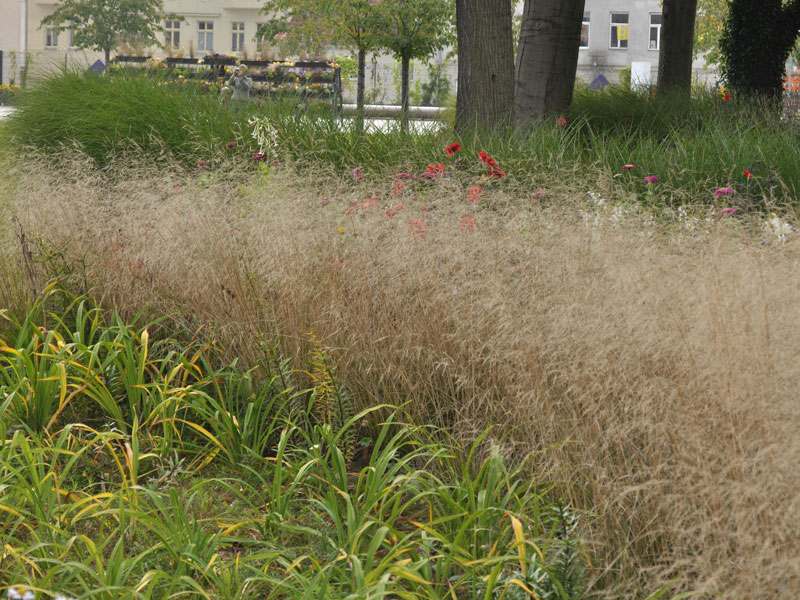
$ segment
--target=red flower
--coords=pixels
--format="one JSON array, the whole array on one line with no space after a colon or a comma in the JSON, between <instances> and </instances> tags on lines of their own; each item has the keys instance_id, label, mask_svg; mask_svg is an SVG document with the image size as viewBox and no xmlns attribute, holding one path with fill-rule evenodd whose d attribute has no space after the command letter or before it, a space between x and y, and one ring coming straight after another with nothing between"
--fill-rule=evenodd
<instances>
[{"instance_id":1,"label":"red flower","mask_svg":"<svg viewBox=\"0 0 800 600\"><path fill-rule=\"evenodd\" d=\"M742 172L748 179L750 179L754 178L754 176L749 170L745 169L743 169Z\"/></svg>"},{"instance_id":2,"label":"red flower","mask_svg":"<svg viewBox=\"0 0 800 600\"><path fill-rule=\"evenodd\" d=\"M469 199L472 203L476 203L479 199L483 191L482 186L474 186L468 190L468 195Z\"/></svg>"},{"instance_id":3,"label":"red flower","mask_svg":"<svg viewBox=\"0 0 800 600\"><path fill-rule=\"evenodd\" d=\"M445 148L445 153L449 156L453 156L454 154L462 149L462 146L457 142L450 145Z\"/></svg>"},{"instance_id":4,"label":"red flower","mask_svg":"<svg viewBox=\"0 0 800 600\"><path fill-rule=\"evenodd\" d=\"M391 218L401 211L404 210L404 206L402 203L394 206L386 210L385 213L387 217Z\"/></svg>"},{"instance_id":5,"label":"red flower","mask_svg":"<svg viewBox=\"0 0 800 600\"><path fill-rule=\"evenodd\" d=\"M350 215L355 214L358 210L360 203L357 201L352 201L349 206L347 210L347 214Z\"/></svg>"},{"instance_id":6,"label":"red flower","mask_svg":"<svg viewBox=\"0 0 800 600\"><path fill-rule=\"evenodd\" d=\"M377 197L372 197L364 201L361 205L362 210L368 210L372 208L378 204L378 200Z\"/></svg>"},{"instance_id":7,"label":"red flower","mask_svg":"<svg viewBox=\"0 0 800 600\"><path fill-rule=\"evenodd\" d=\"M494 177L499 179L506 175L505 171L500 168L496 166L490 166L489 172L489 176Z\"/></svg>"},{"instance_id":8,"label":"red flower","mask_svg":"<svg viewBox=\"0 0 800 600\"><path fill-rule=\"evenodd\" d=\"M481 161L490 166L496 165L496 161L492 158L486 153L486 152L482 151L478 153L478 154Z\"/></svg>"},{"instance_id":9,"label":"red flower","mask_svg":"<svg viewBox=\"0 0 800 600\"><path fill-rule=\"evenodd\" d=\"M563 117L560 117L557 122L559 126L564 127L567 123L567 119Z\"/></svg>"},{"instance_id":10,"label":"red flower","mask_svg":"<svg viewBox=\"0 0 800 600\"><path fill-rule=\"evenodd\" d=\"M462 233L469 234L473 234L477 227L477 221L471 213L460 219L459 224Z\"/></svg>"},{"instance_id":11,"label":"red flower","mask_svg":"<svg viewBox=\"0 0 800 600\"><path fill-rule=\"evenodd\" d=\"M393 196L397 196L401 190L406 186L402 183L398 183L393 190Z\"/></svg>"},{"instance_id":12,"label":"red flower","mask_svg":"<svg viewBox=\"0 0 800 600\"><path fill-rule=\"evenodd\" d=\"M724 94L722 99L727 102L728 101L732 98L731 97L730 93L725 93L727 94Z\"/></svg>"},{"instance_id":13,"label":"red flower","mask_svg":"<svg viewBox=\"0 0 800 600\"><path fill-rule=\"evenodd\" d=\"M411 221L410 220L409 224L412 230L413 234L419 237L424 238L426 235L428 226L427 222L423 219L415 219Z\"/></svg>"},{"instance_id":14,"label":"red flower","mask_svg":"<svg viewBox=\"0 0 800 600\"><path fill-rule=\"evenodd\" d=\"M426 170L419 178L429 180L432 179L437 178L443 175L445 168L445 164L433 164L428 166Z\"/></svg>"}]
</instances>

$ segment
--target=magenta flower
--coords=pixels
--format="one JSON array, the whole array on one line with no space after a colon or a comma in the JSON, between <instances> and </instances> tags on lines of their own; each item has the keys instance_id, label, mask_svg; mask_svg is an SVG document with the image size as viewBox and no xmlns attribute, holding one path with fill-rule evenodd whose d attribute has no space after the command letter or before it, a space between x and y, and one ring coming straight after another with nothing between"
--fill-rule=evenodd
<instances>
[{"instance_id":1,"label":"magenta flower","mask_svg":"<svg viewBox=\"0 0 800 600\"><path fill-rule=\"evenodd\" d=\"M231 141L227 143L226 146L228 149L232 149L236 147L237 145L237 143L235 141Z\"/></svg>"},{"instance_id":2,"label":"magenta flower","mask_svg":"<svg viewBox=\"0 0 800 600\"><path fill-rule=\"evenodd\" d=\"M732 195L734 190L730 187L722 187L724 188L719 188L714 192L716 196L721 196Z\"/></svg>"},{"instance_id":3,"label":"magenta flower","mask_svg":"<svg viewBox=\"0 0 800 600\"><path fill-rule=\"evenodd\" d=\"M729 207L731 208L726 208L719 211L719 215L727 215L735 213L738 209L734 207Z\"/></svg>"},{"instance_id":4,"label":"magenta flower","mask_svg":"<svg viewBox=\"0 0 800 600\"><path fill-rule=\"evenodd\" d=\"M643 183L648 184L650 184L655 183L659 181L658 177L654 175L648 175L650 176L646 176L643 180Z\"/></svg>"},{"instance_id":5,"label":"magenta flower","mask_svg":"<svg viewBox=\"0 0 800 600\"><path fill-rule=\"evenodd\" d=\"M360 172L360 167L355 167L351 172L355 180L358 181L363 179L367 176Z\"/></svg>"},{"instance_id":6,"label":"magenta flower","mask_svg":"<svg viewBox=\"0 0 800 600\"><path fill-rule=\"evenodd\" d=\"M632 164L626 164L621 167L622 171L627 171L636 169L636 166Z\"/></svg>"}]
</instances>

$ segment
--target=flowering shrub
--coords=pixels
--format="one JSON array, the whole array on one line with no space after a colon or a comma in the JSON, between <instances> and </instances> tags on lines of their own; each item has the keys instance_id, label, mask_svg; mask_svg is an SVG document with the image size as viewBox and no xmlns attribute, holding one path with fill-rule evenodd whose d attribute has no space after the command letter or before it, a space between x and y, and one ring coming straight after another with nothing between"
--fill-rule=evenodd
<instances>
[{"instance_id":1,"label":"flowering shrub","mask_svg":"<svg viewBox=\"0 0 800 600\"><path fill-rule=\"evenodd\" d=\"M0 105L9 105L13 104L16 98L19 91L19 86L6 84L2 84L0 87Z\"/></svg>"}]
</instances>

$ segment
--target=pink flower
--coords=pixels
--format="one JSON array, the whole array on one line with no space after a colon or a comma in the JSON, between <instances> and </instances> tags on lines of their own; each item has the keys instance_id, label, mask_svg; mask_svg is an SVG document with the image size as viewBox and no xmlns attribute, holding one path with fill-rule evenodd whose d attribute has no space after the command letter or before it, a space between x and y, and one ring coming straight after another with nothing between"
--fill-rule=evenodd
<instances>
[{"instance_id":1,"label":"pink flower","mask_svg":"<svg viewBox=\"0 0 800 600\"><path fill-rule=\"evenodd\" d=\"M360 203L357 201L352 201L349 206L347 210L347 214L350 215L357 213Z\"/></svg>"},{"instance_id":2,"label":"pink flower","mask_svg":"<svg viewBox=\"0 0 800 600\"><path fill-rule=\"evenodd\" d=\"M648 175L650 176L646 176L643 180L643 183L648 184L650 184L655 183L659 181L658 177L654 175Z\"/></svg>"},{"instance_id":3,"label":"pink flower","mask_svg":"<svg viewBox=\"0 0 800 600\"><path fill-rule=\"evenodd\" d=\"M378 200L377 197L372 197L364 201L361 205L362 210L369 210L376 206L378 204Z\"/></svg>"},{"instance_id":4,"label":"pink flower","mask_svg":"<svg viewBox=\"0 0 800 600\"><path fill-rule=\"evenodd\" d=\"M546 192L543 188L538 188L532 193L531 197L531 201L538 201L543 200L546 196Z\"/></svg>"},{"instance_id":5,"label":"pink flower","mask_svg":"<svg viewBox=\"0 0 800 600\"><path fill-rule=\"evenodd\" d=\"M627 165L623 165L621 169L624 171L635 170L636 168L636 166L632 164L625 164Z\"/></svg>"},{"instance_id":6,"label":"pink flower","mask_svg":"<svg viewBox=\"0 0 800 600\"><path fill-rule=\"evenodd\" d=\"M236 147L237 145L237 143L235 141L231 141L227 143L226 146L228 149L232 149Z\"/></svg>"},{"instance_id":7,"label":"pink flower","mask_svg":"<svg viewBox=\"0 0 800 600\"><path fill-rule=\"evenodd\" d=\"M412 230L413 234L419 237L424 238L426 235L428 226L427 222L423 219L415 219L411 221L410 220L409 224Z\"/></svg>"},{"instance_id":8,"label":"pink flower","mask_svg":"<svg viewBox=\"0 0 800 600\"><path fill-rule=\"evenodd\" d=\"M403 210L404 210L404 206L402 203L394 206L386 210L385 213L387 217L392 218L398 213Z\"/></svg>"},{"instance_id":9,"label":"pink flower","mask_svg":"<svg viewBox=\"0 0 800 600\"><path fill-rule=\"evenodd\" d=\"M559 126L563 127L566 126L567 122L567 119L563 117L560 117L557 122Z\"/></svg>"},{"instance_id":10,"label":"pink flower","mask_svg":"<svg viewBox=\"0 0 800 600\"><path fill-rule=\"evenodd\" d=\"M398 183L393 190L393 196L397 196L400 192L405 186L405 184L403 183Z\"/></svg>"},{"instance_id":11,"label":"pink flower","mask_svg":"<svg viewBox=\"0 0 800 600\"><path fill-rule=\"evenodd\" d=\"M726 208L719 211L719 215L727 215L735 213L738 209L734 207L729 207L731 208Z\"/></svg>"},{"instance_id":12,"label":"pink flower","mask_svg":"<svg viewBox=\"0 0 800 600\"><path fill-rule=\"evenodd\" d=\"M460 219L459 224L462 233L469 234L473 234L477 227L477 221L471 213Z\"/></svg>"},{"instance_id":13,"label":"pink flower","mask_svg":"<svg viewBox=\"0 0 800 600\"><path fill-rule=\"evenodd\" d=\"M730 187L722 187L724 188L719 188L715 190L714 194L717 196L724 196L733 194L733 189Z\"/></svg>"},{"instance_id":14,"label":"pink flower","mask_svg":"<svg viewBox=\"0 0 800 600\"><path fill-rule=\"evenodd\" d=\"M409 179L411 180L416 179L416 176L410 173L406 172L402 172L400 173L399 173L394 176L394 180L402 180Z\"/></svg>"},{"instance_id":15,"label":"pink flower","mask_svg":"<svg viewBox=\"0 0 800 600\"><path fill-rule=\"evenodd\" d=\"M268 160L268 155L264 153L259 152L255 152L252 156L252 160L255 162L264 162Z\"/></svg>"},{"instance_id":16,"label":"pink flower","mask_svg":"<svg viewBox=\"0 0 800 600\"><path fill-rule=\"evenodd\" d=\"M362 173L360 171L360 167L355 167L351 172L351 173L353 177L356 181L363 180L366 176Z\"/></svg>"},{"instance_id":17,"label":"pink flower","mask_svg":"<svg viewBox=\"0 0 800 600\"><path fill-rule=\"evenodd\" d=\"M199 169L204 169L208 167L208 163L206 161L202 160L200 160L197 165Z\"/></svg>"},{"instance_id":18,"label":"pink flower","mask_svg":"<svg viewBox=\"0 0 800 600\"><path fill-rule=\"evenodd\" d=\"M468 190L468 196L471 203L477 203L479 199L483 192L482 186L474 186Z\"/></svg>"},{"instance_id":19,"label":"pink flower","mask_svg":"<svg viewBox=\"0 0 800 600\"><path fill-rule=\"evenodd\" d=\"M420 178L428 180L438 178L444 174L445 166L444 164L430 164L424 173L420 175Z\"/></svg>"}]
</instances>

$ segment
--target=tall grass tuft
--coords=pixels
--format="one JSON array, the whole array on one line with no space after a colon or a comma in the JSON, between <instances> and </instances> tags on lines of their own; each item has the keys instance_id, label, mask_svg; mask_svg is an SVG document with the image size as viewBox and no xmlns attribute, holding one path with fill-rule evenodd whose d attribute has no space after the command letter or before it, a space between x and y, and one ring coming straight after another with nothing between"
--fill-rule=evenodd
<instances>
[{"instance_id":1,"label":"tall grass tuft","mask_svg":"<svg viewBox=\"0 0 800 600\"><path fill-rule=\"evenodd\" d=\"M307 173L333 170L344 175L358 166L368 173L423 172L427 166L447 160L442 149L456 140L448 128L421 134L403 132L399 127L363 134L350 122L324 109L288 103L261 102L235 108L224 104L219 97L202 92L202 85L194 83L175 84L152 78L122 74L111 77L96 77L73 73L51 74L22 96L21 105L7 126L17 143L54 156L75 144L101 165L129 160L133 152L163 161L177 161L192 167L201 164L228 164L230 158L244 165L259 148L247 123L254 117L266 118L276 132L280 159ZM687 197L712 203L715 188L748 184L741 171L748 170L761 182L755 196L773 200L795 199L800 191L800 168L792 157L797 153L798 125L794 120L780 120L771 107L725 101L717 94L702 92L691 99L652 97L614 88L606 91L578 90L570 119L564 126L546 121L525 137L509 130L492 136L468 136L462 140L465 173L480 174L481 163L475 159L478 151L486 151L501 164L510 179L527 183L549 176L561 178L577 171L607 175L620 174L621 165L635 163L641 175L656 174L672 192L665 199L673 204L685 204Z\"/></svg>"}]
</instances>

